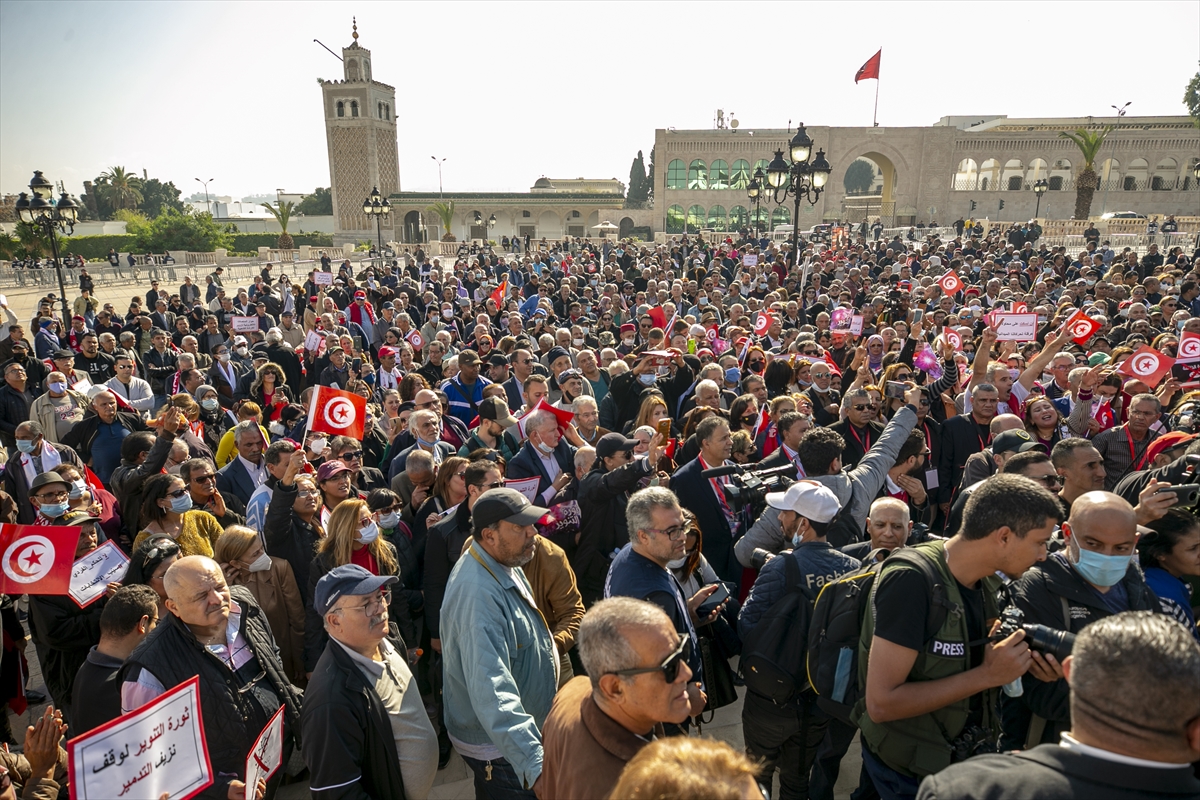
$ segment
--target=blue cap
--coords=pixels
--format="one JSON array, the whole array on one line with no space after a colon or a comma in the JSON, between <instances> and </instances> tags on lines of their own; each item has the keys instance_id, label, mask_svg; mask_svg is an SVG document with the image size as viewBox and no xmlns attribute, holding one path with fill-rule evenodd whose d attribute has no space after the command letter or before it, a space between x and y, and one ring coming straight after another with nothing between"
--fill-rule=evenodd
<instances>
[{"instance_id":1,"label":"blue cap","mask_svg":"<svg viewBox=\"0 0 1200 800\"><path fill-rule=\"evenodd\" d=\"M397 576L376 576L359 565L349 564L336 567L321 577L316 586L314 594L314 607L320 616L324 617L340 598L347 595L353 596L370 595L383 586L398 582Z\"/></svg>"},{"instance_id":2,"label":"blue cap","mask_svg":"<svg viewBox=\"0 0 1200 800\"><path fill-rule=\"evenodd\" d=\"M740 381L741 374L738 368L734 367L726 370L724 374L724 378L727 383L736 383Z\"/></svg>"}]
</instances>

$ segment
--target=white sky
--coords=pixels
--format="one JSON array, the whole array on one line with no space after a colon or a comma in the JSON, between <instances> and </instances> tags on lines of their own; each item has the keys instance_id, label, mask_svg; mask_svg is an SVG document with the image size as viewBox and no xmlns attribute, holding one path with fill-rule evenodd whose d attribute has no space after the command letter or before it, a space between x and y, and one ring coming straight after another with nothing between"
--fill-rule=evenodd
<instances>
[{"instance_id":1,"label":"white sky","mask_svg":"<svg viewBox=\"0 0 1200 800\"><path fill-rule=\"evenodd\" d=\"M640 148L648 161L656 127L711 128L717 107L734 113L744 128L782 128L791 120L814 125L870 125L876 82L852 83L855 70L883 45L878 118L883 126L928 126L944 115L1006 114L1011 117L1103 115L1131 99L1130 115L1184 115L1182 96L1200 58L1200 2L907 2L903 3L603 2L406 3L400 2L32 2L0 0L0 193L19 192L37 168L78 194L83 182L116 165L175 182L185 197L202 188L193 178L210 178L213 195L309 191L330 182L318 78L341 78L341 63L311 40L317 38L337 52L351 41L351 16L357 14L361 44L373 50L373 74L397 88L401 188L437 191L438 171L430 155L443 156L446 191L526 191L538 176L628 179L630 161Z\"/></svg>"}]
</instances>

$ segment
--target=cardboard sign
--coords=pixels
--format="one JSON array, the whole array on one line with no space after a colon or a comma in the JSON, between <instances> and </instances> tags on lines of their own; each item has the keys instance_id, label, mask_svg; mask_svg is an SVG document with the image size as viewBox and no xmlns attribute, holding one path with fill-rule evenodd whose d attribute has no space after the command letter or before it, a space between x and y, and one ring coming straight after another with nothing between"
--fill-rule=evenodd
<instances>
[{"instance_id":1,"label":"cardboard sign","mask_svg":"<svg viewBox=\"0 0 1200 800\"><path fill-rule=\"evenodd\" d=\"M165 792L174 800L189 800L212 784L213 778L201 716L198 677L193 677L142 707L72 739L67 743L68 765L72 798L79 800L158 800Z\"/></svg>"},{"instance_id":2,"label":"cardboard sign","mask_svg":"<svg viewBox=\"0 0 1200 800\"><path fill-rule=\"evenodd\" d=\"M1026 314L994 313L992 318L998 332L997 341L1004 341L1028 342L1036 339L1038 320L1036 314Z\"/></svg>"},{"instance_id":3,"label":"cardboard sign","mask_svg":"<svg viewBox=\"0 0 1200 800\"><path fill-rule=\"evenodd\" d=\"M110 539L95 550L76 561L72 567L69 593L71 597L81 608L87 606L105 594L109 583L121 581L128 569L130 560Z\"/></svg>"},{"instance_id":4,"label":"cardboard sign","mask_svg":"<svg viewBox=\"0 0 1200 800\"><path fill-rule=\"evenodd\" d=\"M304 346L305 351L316 353L321 347L324 341L323 337L317 331L309 331L305 337Z\"/></svg>"},{"instance_id":5,"label":"cardboard sign","mask_svg":"<svg viewBox=\"0 0 1200 800\"><path fill-rule=\"evenodd\" d=\"M318 271L313 274L313 283L317 286L333 286L334 275L330 272Z\"/></svg>"},{"instance_id":6,"label":"cardboard sign","mask_svg":"<svg viewBox=\"0 0 1200 800\"><path fill-rule=\"evenodd\" d=\"M536 503L537 499L539 479L537 476L523 479L505 479L505 487L515 490L524 496L532 503Z\"/></svg>"},{"instance_id":7,"label":"cardboard sign","mask_svg":"<svg viewBox=\"0 0 1200 800\"><path fill-rule=\"evenodd\" d=\"M255 800L255 791L259 779L266 781L281 767L283 751L283 714L286 708L282 705L265 727L256 741L247 759L245 787L245 800Z\"/></svg>"},{"instance_id":8,"label":"cardboard sign","mask_svg":"<svg viewBox=\"0 0 1200 800\"><path fill-rule=\"evenodd\" d=\"M758 262L758 255L756 254L748 253L742 256L743 266L750 267L756 266Z\"/></svg>"},{"instance_id":9,"label":"cardboard sign","mask_svg":"<svg viewBox=\"0 0 1200 800\"><path fill-rule=\"evenodd\" d=\"M232 330L236 333L242 333L251 332L259 330L259 324L257 316L234 316L231 321L232 323Z\"/></svg>"},{"instance_id":10,"label":"cardboard sign","mask_svg":"<svg viewBox=\"0 0 1200 800\"><path fill-rule=\"evenodd\" d=\"M864 325L864 319L862 315L853 315L850 322L849 331L852 335L861 336Z\"/></svg>"}]
</instances>

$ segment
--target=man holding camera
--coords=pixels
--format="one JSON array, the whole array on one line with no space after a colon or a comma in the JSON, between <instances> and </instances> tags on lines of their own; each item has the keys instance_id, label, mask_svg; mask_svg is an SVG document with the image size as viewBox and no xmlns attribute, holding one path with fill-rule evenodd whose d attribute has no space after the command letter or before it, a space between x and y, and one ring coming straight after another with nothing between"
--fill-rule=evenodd
<instances>
[{"instance_id":1,"label":"man holding camera","mask_svg":"<svg viewBox=\"0 0 1200 800\"><path fill-rule=\"evenodd\" d=\"M1062 516L1059 502L1049 491L1023 476L999 475L979 486L966 506L962 528L952 539L927 542L901 551L909 556L887 560L876 579L861 632L858 671L864 699L854 710L854 721L859 725L866 769L883 799L915 797L921 778L976 753L992 751L999 725L994 713L999 687L1018 679L1033 666L1048 674L1035 660L1021 630L995 642L989 640L998 614L996 571L1015 578L1046 557L1046 544Z\"/></svg>"},{"instance_id":2,"label":"man holding camera","mask_svg":"<svg viewBox=\"0 0 1200 800\"><path fill-rule=\"evenodd\" d=\"M1077 633L1095 621L1125 611L1160 610L1160 606L1134 561L1138 536L1135 511L1129 503L1113 493L1093 490L1074 500L1068 520L1062 526L1067 548L1049 556L1044 562L1033 567L1011 586L1011 601L1023 614L1025 623L1043 625L1055 630ZM1057 742L1061 733L1070 727L1069 690L1062 671L1061 658L1037 651L1052 673L1049 682L1031 674L1024 676L1021 697L1003 696L1001 706L1003 733L1000 743L1002 750L1031 748L1039 744Z\"/></svg>"}]
</instances>

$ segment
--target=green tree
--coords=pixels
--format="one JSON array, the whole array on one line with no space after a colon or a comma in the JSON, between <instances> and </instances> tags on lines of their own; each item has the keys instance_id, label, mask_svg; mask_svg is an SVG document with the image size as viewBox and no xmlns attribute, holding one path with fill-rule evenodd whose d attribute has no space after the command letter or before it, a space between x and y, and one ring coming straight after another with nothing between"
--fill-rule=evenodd
<instances>
[{"instance_id":1,"label":"green tree","mask_svg":"<svg viewBox=\"0 0 1200 800\"><path fill-rule=\"evenodd\" d=\"M647 174L646 186L647 196L650 200L654 197L655 175L655 151L653 147L650 156L650 162Z\"/></svg>"},{"instance_id":2,"label":"green tree","mask_svg":"<svg viewBox=\"0 0 1200 800\"><path fill-rule=\"evenodd\" d=\"M844 179L844 186L848 195L859 195L867 193L875 181L876 173L874 166L869 162L863 159L856 159L847 169Z\"/></svg>"},{"instance_id":3,"label":"green tree","mask_svg":"<svg viewBox=\"0 0 1200 800\"><path fill-rule=\"evenodd\" d=\"M1184 102L1187 107L1189 115L1197 127L1200 127L1200 71L1198 71L1189 82L1184 94Z\"/></svg>"},{"instance_id":4,"label":"green tree","mask_svg":"<svg viewBox=\"0 0 1200 800\"><path fill-rule=\"evenodd\" d=\"M7 260L12 260L19 251L19 242L17 238L7 231L0 230L0 259Z\"/></svg>"},{"instance_id":5,"label":"green tree","mask_svg":"<svg viewBox=\"0 0 1200 800\"><path fill-rule=\"evenodd\" d=\"M143 181L140 189L142 200L137 207L147 218L155 218L161 213L163 208L168 207L180 212L184 210L184 205L180 198L181 192L172 182L163 183L157 177Z\"/></svg>"},{"instance_id":6,"label":"green tree","mask_svg":"<svg viewBox=\"0 0 1200 800\"><path fill-rule=\"evenodd\" d=\"M190 252L211 252L219 248L228 248L232 241L228 233L215 223L211 215L206 213L196 213L189 207L180 212L168 207L157 217L150 221L137 232L135 242L138 251L159 253L171 250L180 250Z\"/></svg>"},{"instance_id":7,"label":"green tree","mask_svg":"<svg viewBox=\"0 0 1200 800\"><path fill-rule=\"evenodd\" d=\"M1113 130L1113 126L1108 126L1095 132L1080 128L1075 131L1061 131L1059 137L1072 140L1080 150L1084 161L1076 182L1076 203L1074 219L1086 220L1089 215L1095 191L1098 185L1098 177L1094 169L1095 159L1108 133Z\"/></svg>"},{"instance_id":8,"label":"green tree","mask_svg":"<svg viewBox=\"0 0 1200 800\"><path fill-rule=\"evenodd\" d=\"M290 201L279 202L278 207L271 206L268 202L260 205L270 212L281 227L281 233L277 241L277 248L281 250L289 250L294 249L294 241L287 230L289 222L295 211L296 204Z\"/></svg>"},{"instance_id":9,"label":"green tree","mask_svg":"<svg viewBox=\"0 0 1200 800\"><path fill-rule=\"evenodd\" d=\"M144 214L138 211L133 211L126 209L118 210L113 216L113 220L126 222L126 233L133 235L137 234L149 223L149 218Z\"/></svg>"},{"instance_id":10,"label":"green tree","mask_svg":"<svg viewBox=\"0 0 1200 800\"><path fill-rule=\"evenodd\" d=\"M329 216L333 214L333 209L331 189L327 187L318 187L310 194L306 195L296 207L296 214L307 216Z\"/></svg>"},{"instance_id":11,"label":"green tree","mask_svg":"<svg viewBox=\"0 0 1200 800\"><path fill-rule=\"evenodd\" d=\"M101 192L106 197L111 210L128 209L137 209L144 199L141 191L142 181L136 174L127 172L123 166L110 167L108 172L102 174L99 179L103 182Z\"/></svg>"},{"instance_id":12,"label":"green tree","mask_svg":"<svg viewBox=\"0 0 1200 800\"><path fill-rule=\"evenodd\" d=\"M426 210L436 215L442 223L444 232L441 241L456 241L456 238L451 231L453 225L455 206L454 201L445 201L432 204Z\"/></svg>"},{"instance_id":13,"label":"green tree","mask_svg":"<svg viewBox=\"0 0 1200 800\"><path fill-rule=\"evenodd\" d=\"M51 242L42 227L23 222L18 222L14 231L18 245L17 250L29 256L46 257L52 254ZM66 252L66 239L59 234L55 233L60 254Z\"/></svg>"},{"instance_id":14,"label":"green tree","mask_svg":"<svg viewBox=\"0 0 1200 800\"><path fill-rule=\"evenodd\" d=\"M631 165L626 201L626 208L644 208L648 200L648 187L643 154L640 149Z\"/></svg>"}]
</instances>

